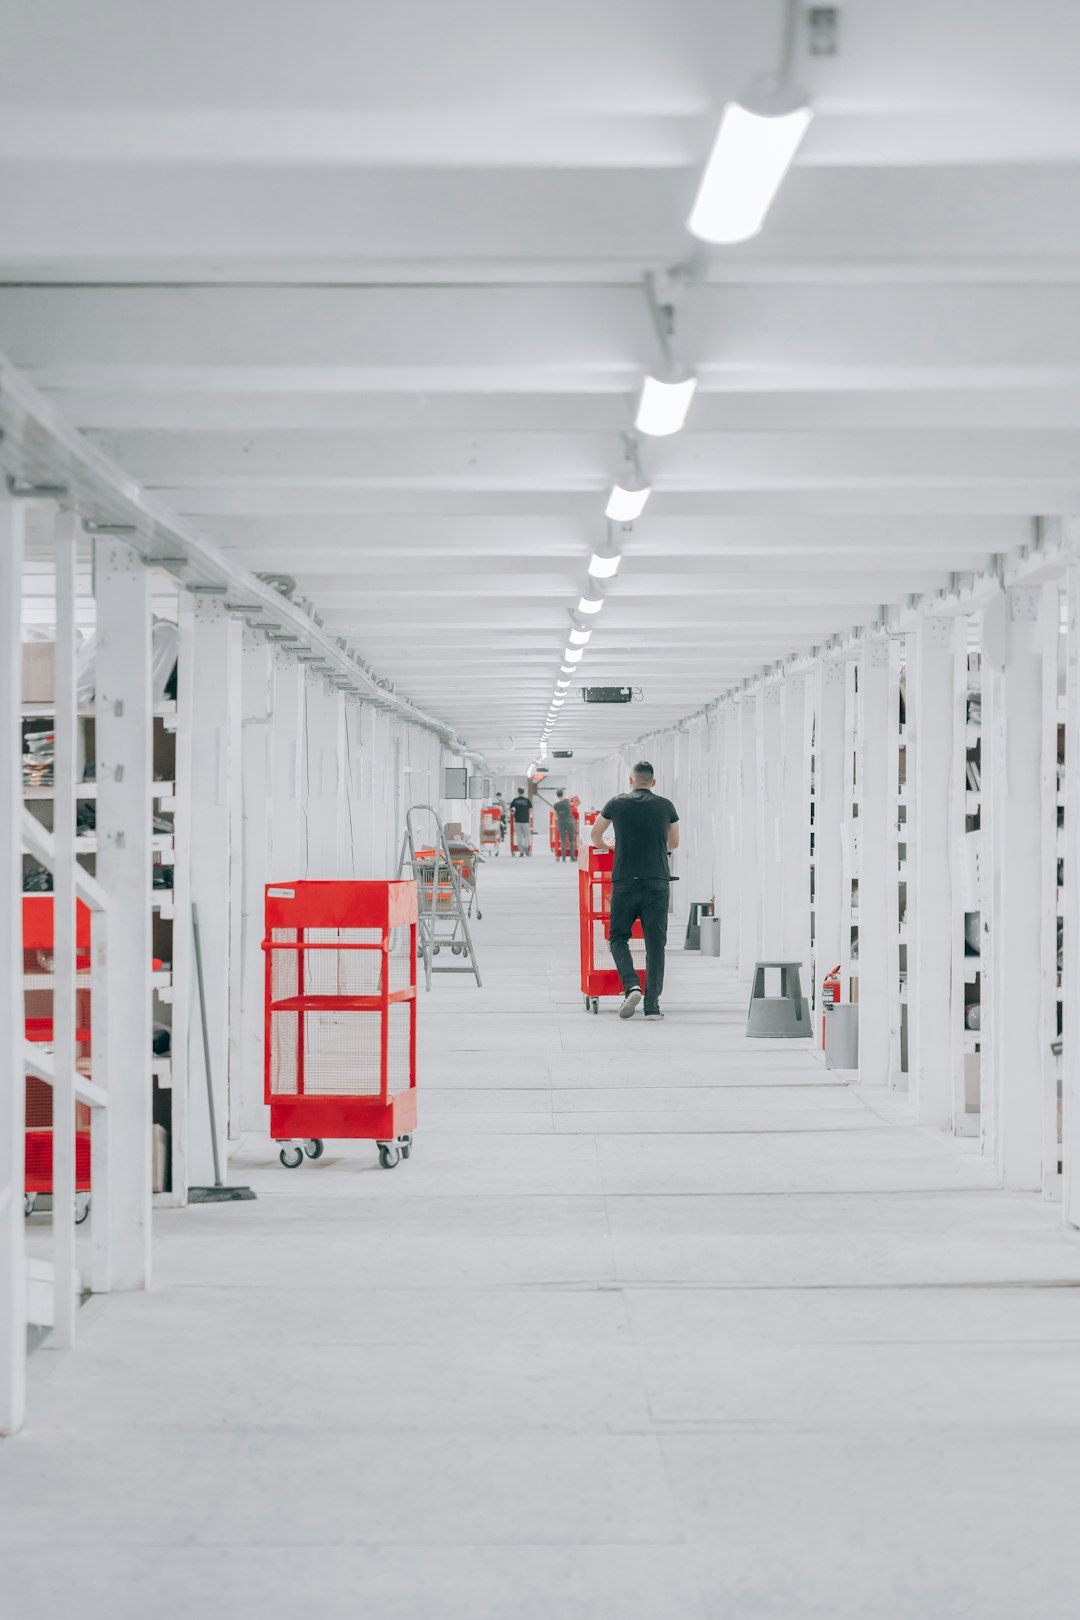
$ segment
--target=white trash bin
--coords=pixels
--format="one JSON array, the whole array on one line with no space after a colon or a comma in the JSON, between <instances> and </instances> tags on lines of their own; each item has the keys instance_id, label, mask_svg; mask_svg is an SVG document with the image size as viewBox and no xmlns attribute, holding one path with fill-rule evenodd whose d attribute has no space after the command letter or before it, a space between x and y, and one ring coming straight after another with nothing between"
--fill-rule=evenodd
<instances>
[{"instance_id":1,"label":"white trash bin","mask_svg":"<svg viewBox=\"0 0 1080 1620\"><path fill-rule=\"evenodd\" d=\"M699 949L701 955L706 956L719 957L721 948L720 939L721 918L714 916L702 916L699 923L700 931L700 940Z\"/></svg>"}]
</instances>

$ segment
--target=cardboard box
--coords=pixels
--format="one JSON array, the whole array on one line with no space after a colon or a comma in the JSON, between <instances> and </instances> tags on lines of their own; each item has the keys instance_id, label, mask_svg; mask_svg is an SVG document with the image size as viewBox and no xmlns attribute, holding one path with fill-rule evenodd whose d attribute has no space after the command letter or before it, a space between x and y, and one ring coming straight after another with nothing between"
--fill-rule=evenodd
<instances>
[{"instance_id":1,"label":"cardboard box","mask_svg":"<svg viewBox=\"0 0 1080 1620\"><path fill-rule=\"evenodd\" d=\"M458 823L444 822L444 833L447 840L460 840L462 837L462 824Z\"/></svg>"},{"instance_id":2,"label":"cardboard box","mask_svg":"<svg viewBox=\"0 0 1080 1620\"><path fill-rule=\"evenodd\" d=\"M22 643L22 700L23 704L38 703L50 703L54 700L55 690L54 665L54 642L37 641Z\"/></svg>"}]
</instances>

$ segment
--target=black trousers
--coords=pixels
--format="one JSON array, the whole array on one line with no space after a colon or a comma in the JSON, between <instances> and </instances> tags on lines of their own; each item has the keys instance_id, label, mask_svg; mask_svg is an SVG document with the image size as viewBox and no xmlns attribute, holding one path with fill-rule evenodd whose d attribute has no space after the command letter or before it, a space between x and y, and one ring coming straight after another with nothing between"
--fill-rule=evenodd
<instances>
[{"instance_id":1,"label":"black trousers","mask_svg":"<svg viewBox=\"0 0 1080 1620\"><path fill-rule=\"evenodd\" d=\"M633 963L629 941L634 922L641 920L646 952L646 980L644 1004L646 1012L657 1009L663 988L670 888L669 880L631 879L612 884L609 932L610 948L624 991L639 987L639 978Z\"/></svg>"}]
</instances>

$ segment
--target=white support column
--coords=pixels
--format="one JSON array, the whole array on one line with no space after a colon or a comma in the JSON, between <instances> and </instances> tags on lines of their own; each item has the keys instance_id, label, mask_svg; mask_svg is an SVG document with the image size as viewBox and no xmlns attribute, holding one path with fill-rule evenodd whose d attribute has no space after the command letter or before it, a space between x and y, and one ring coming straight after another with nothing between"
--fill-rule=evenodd
<instances>
[{"instance_id":1,"label":"white support column","mask_svg":"<svg viewBox=\"0 0 1080 1620\"><path fill-rule=\"evenodd\" d=\"M240 1131L266 1128L263 1077L264 1002L265 996L263 939L264 887L270 879L268 862L273 804L271 744L271 689L273 652L259 631L244 630L241 660L241 835L242 857L240 909L240 944L241 960L239 1017L233 1004L230 1102L234 1105L232 1119Z\"/></svg>"},{"instance_id":2,"label":"white support column","mask_svg":"<svg viewBox=\"0 0 1080 1620\"><path fill-rule=\"evenodd\" d=\"M858 824L860 837L859 915L859 1082L881 1086L896 1084L900 1069L897 792L899 740L899 705L898 660L893 643L885 636L876 636L865 644L859 672L862 767Z\"/></svg>"},{"instance_id":3,"label":"white support column","mask_svg":"<svg viewBox=\"0 0 1080 1620\"><path fill-rule=\"evenodd\" d=\"M22 850L21 616L24 522L22 505L0 498L0 995L3 999L0 1017L0 1435L17 1433L25 1419L27 1292L23 1204L25 1137L24 1009L22 987Z\"/></svg>"},{"instance_id":4,"label":"white support column","mask_svg":"<svg viewBox=\"0 0 1080 1620\"><path fill-rule=\"evenodd\" d=\"M273 654L271 721L271 762L273 789L270 837L269 882L284 882L306 878L306 858L302 835L302 782L305 735L303 707L303 669L292 656L279 648Z\"/></svg>"},{"instance_id":5,"label":"white support column","mask_svg":"<svg viewBox=\"0 0 1080 1620\"><path fill-rule=\"evenodd\" d=\"M207 1028L214 1095L216 1140L223 1164L228 1136L230 931L231 925L232 777L237 765L232 750L239 713L235 652L240 643L241 628L215 595L194 592L184 604L181 670L186 692L181 721L189 737L191 778L189 883L192 906L197 907L206 999ZM213 1145L211 1140L203 1036L195 966L187 976L188 1041L187 1046L188 1097L185 1186L213 1185ZM177 917L175 927L191 929L191 917Z\"/></svg>"},{"instance_id":6,"label":"white support column","mask_svg":"<svg viewBox=\"0 0 1080 1620\"><path fill-rule=\"evenodd\" d=\"M150 608L148 574L139 557L122 541L99 539L96 544L97 642L96 675L97 823L97 876L108 897L109 970L105 980L108 1051L107 1073L94 1072L107 1086L110 1102L97 1129L105 1136L108 1173L101 1189L95 1179L93 1223L108 1222L109 1287L118 1291L148 1287L151 1274L152 1136L151 1014L151 834L152 728L150 688Z\"/></svg>"},{"instance_id":7,"label":"white support column","mask_svg":"<svg viewBox=\"0 0 1080 1620\"><path fill-rule=\"evenodd\" d=\"M54 527L56 598L56 633L54 659L54 700L55 704L53 940L54 946L52 1123L53 1127L53 1223L54 1305L52 1343L59 1350L74 1345L76 1326L76 1255L75 1246L76 1140L75 1136L76 970L75 818L77 727L75 662L76 644L75 604L77 516L70 511L58 515Z\"/></svg>"},{"instance_id":8,"label":"white support column","mask_svg":"<svg viewBox=\"0 0 1080 1620\"><path fill-rule=\"evenodd\" d=\"M788 675L783 682L782 755L782 795L780 809L783 884L781 904L782 926L780 953L784 959L799 961L803 966L802 980L804 993L809 994L810 946L810 742L809 711L806 676Z\"/></svg>"},{"instance_id":9,"label":"white support column","mask_svg":"<svg viewBox=\"0 0 1080 1620\"><path fill-rule=\"evenodd\" d=\"M846 666L842 657L824 659L820 668L820 695L818 701L815 746L815 903L816 923L815 946L815 1007L820 1020L823 981L832 969L844 959L841 944L842 857L841 828L844 812L845 773L850 766L845 747L845 710ZM819 1039L820 1022L814 1036Z\"/></svg>"},{"instance_id":10,"label":"white support column","mask_svg":"<svg viewBox=\"0 0 1080 1620\"><path fill-rule=\"evenodd\" d=\"M1056 1162L1047 1164L1044 1152L1045 1119L1056 1091L1056 1073L1051 1050L1054 1031L1056 974L1055 831L1050 806L1056 802L1056 668L1058 625L1056 588L1038 585L1011 588L1006 594L1005 668L992 678L989 784L984 773L983 795L991 794L992 852L995 885L990 942L993 964L991 984L993 1040L989 1050L993 1112L991 1146L1004 1186L1018 1189L1041 1190L1045 1176L1056 1177ZM984 739L987 734L984 680Z\"/></svg>"},{"instance_id":11,"label":"white support column","mask_svg":"<svg viewBox=\"0 0 1080 1620\"><path fill-rule=\"evenodd\" d=\"M722 789L720 797L718 839L719 891L719 910L721 918L721 959L725 968L736 969L738 962L740 927L739 839L738 834L739 799L739 733L741 709L738 703L730 702L723 705L722 758Z\"/></svg>"},{"instance_id":12,"label":"white support column","mask_svg":"<svg viewBox=\"0 0 1080 1620\"><path fill-rule=\"evenodd\" d=\"M908 681L908 717L907 842L909 866L908 957L909 1070L916 1118L919 1124L953 1130L958 1106L963 1110L963 909L959 868L964 820L964 698L961 678L964 620L925 614L914 635L914 659Z\"/></svg>"},{"instance_id":13,"label":"white support column","mask_svg":"<svg viewBox=\"0 0 1080 1620\"><path fill-rule=\"evenodd\" d=\"M760 811L759 849L760 853L760 893L762 912L761 952L765 959L779 959L783 950L784 894L782 818L784 786L784 736L781 685L775 683L765 686L759 697L758 754L758 795Z\"/></svg>"},{"instance_id":14,"label":"white support column","mask_svg":"<svg viewBox=\"0 0 1080 1620\"><path fill-rule=\"evenodd\" d=\"M1062 1061L1063 1099L1063 1219L1069 1225L1080 1228L1080 562L1071 563L1067 575L1067 650L1065 808L1064 819L1064 866L1065 894L1062 992L1063 1008Z\"/></svg>"},{"instance_id":15,"label":"white support column","mask_svg":"<svg viewBox=\"0 0 1080 1620\"><path fill-rule=\"evenodd\" d=\"M738 970L740 978L749 981L754 971L755 962L761 957L762 907L760 880L761 867L759 846L760 832L758 809L758 733L760 718L761 699L758 694L744 693L740 703L739 736L739 833L738 860L739 884L739 943Z\"/></svg>"}]
</instances>

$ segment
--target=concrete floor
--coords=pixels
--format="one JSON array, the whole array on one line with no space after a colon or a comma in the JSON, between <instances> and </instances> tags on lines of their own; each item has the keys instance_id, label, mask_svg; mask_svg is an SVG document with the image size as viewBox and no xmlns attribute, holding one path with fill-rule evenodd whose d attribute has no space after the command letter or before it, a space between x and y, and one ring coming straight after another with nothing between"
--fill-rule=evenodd
<instances>
[{"instance_id":1,"label":"concrete floor","mask_svg":"<svg viewBox=\"0 0 1080 1620\"><path fill-rule=\"evenodd\" d=\"M158 1215L154 1291L90 1303L76 1354L32 1358L32 1415L24 1436L0 1446L0 1574L6 1612L75 1620L172 1619L210 1605L240 1620L312 1613L331 1620L947 1620L1075 1617L1080 1566L1074 1501L1080 1400L1080 1246L1037 1198L999 1193L974 1148L910 1126L902 1098L848 1089L793 1043L747 1043L744 994L711 960L673 954L663 1025L584 1016L577 985L576 876L541 852L530 863L502 858L483 872L486 914L477 931L485 983L442 978L422 1004L421 1122L413 1161L382 1173L369 1146L329 1146L325 1160L287 1173L264 1138L244 1142L231 1175L256 1186L258 1202Z\"/></svg>"}]
</instances>

